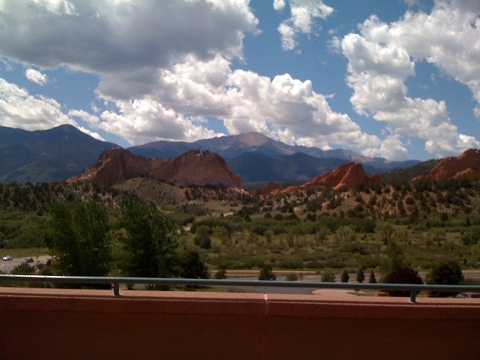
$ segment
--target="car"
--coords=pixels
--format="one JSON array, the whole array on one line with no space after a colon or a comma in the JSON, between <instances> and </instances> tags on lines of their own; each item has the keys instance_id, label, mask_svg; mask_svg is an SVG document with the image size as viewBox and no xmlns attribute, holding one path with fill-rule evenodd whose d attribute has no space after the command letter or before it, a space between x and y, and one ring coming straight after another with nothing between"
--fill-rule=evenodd
<instances>
[{"instance_id":1,"label":"car","mask_svg":"<svg viewBox=\"0 0 480 360\"><path fill-rule=\"evenodd\" d=\"M30 263L34 262L34 259L31 257L28 258L27 259L26 257L25 262Z\"/></svg>"},{"instance_id":2,"label":"car","mask_svg":"<svg viewBox=\"0 0 480 360\"><path fill-rule=\"evenodd\" d=\"M456 294L456 298L480 298L480 293L472 293L468 292L470 293L461 293L457 295Z\"/></svg>"},{"instance_id":3,"label":"car","mask_svg":"<svg viewBox=\"0 0 480 360\"><path fill-rule=\"evenodd\" d=\"M10 261L14 258L10 255L7 255L3 257L3 261Z\"/></svg>"}]
</instances>

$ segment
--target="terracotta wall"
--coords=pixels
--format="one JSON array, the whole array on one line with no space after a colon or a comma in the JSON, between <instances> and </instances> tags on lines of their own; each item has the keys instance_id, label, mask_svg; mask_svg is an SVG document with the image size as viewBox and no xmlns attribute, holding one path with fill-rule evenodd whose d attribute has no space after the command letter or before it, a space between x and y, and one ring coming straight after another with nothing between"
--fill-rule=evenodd
<instances>
[{"instance_id":1,"label":"terracotta wall","mask_svg":"<svg viewBox=\"0 0 480 360\"><path fill-rule=\"evenodd\" d=\"M419 300L419 304L409 304L407 300L370 298L366 299L336 298L331 300L327 297L250 294L221 294L130 292L116 298L110 292L80 291L53 291L0 289L0 359L23 359L30 357L37 359L376 359L451 359L455 358L480 359L480 302L458 302L464 299L436 302L429 299Z\"/></svg>"}]
</instances>

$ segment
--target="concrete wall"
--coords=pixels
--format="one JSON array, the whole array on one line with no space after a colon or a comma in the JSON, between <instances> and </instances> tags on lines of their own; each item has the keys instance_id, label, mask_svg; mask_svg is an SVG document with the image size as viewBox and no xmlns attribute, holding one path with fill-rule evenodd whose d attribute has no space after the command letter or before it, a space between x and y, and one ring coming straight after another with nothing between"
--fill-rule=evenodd
<instances>
[{"instance_id":1,"label":"concrete wall","mask_svg":"<svg viewBox=\"0 0 480 360\"><path fill-rule=\"evenodd\" d=\"M418 304L409 304L407 299L343 297L246 294L214 293L145 292L125 291L122 297L114 297L110 291L41 290L0 288L0 359L100 359L350 359L454 359L480 359L480 301L463 299L437 300L420 298Z\"/></svg>"}]
</instances>

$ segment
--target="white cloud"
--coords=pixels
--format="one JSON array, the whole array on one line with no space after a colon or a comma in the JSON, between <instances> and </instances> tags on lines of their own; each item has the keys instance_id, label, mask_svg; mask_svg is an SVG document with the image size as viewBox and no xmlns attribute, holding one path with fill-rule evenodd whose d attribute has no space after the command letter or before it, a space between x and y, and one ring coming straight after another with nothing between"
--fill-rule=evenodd
<instances>
[{"instance_id":1,"label":"white cloud","mask_svg":"<svg viewBox=\"0 0 480 360\"><path fill-rule=\"evenodd\" d=\"M334 12L334 9L324 4L322 0L289 0L288 2L290 6L291 17L280 24L278 30L281 36L282 44L282 48L287 51L292 50L297 46L296 38L299 33L308 35L315 31L311 28L314 27L316 18L325 19ZM286 4L284 0L274 0L274 8L277 10L283 10Z\"/></svg>"},{"instance_id":2,"label":"white cloud","mask_svg":"<svg viewBox=\"0 0 480 360\"><path fill-rule=\"evenodd\" d=\"M95 125L94 117L82 110L78 111L72 110L67 114L62 112L60 104L56 100L40 96L35 97L29 94L27 90L10 83L0 77L0 124L7 127L24 129L29 131L38 130L44 130L65 124L73 125L83 132L98 140L105 141L98 133L90 130L78 125L76 121L71 118L75 116L80 118L91 125Z\"/></svg>"},{"instance_id":3,"label":"white cloud","mask_svg":"<svg viewBox=\"0 0 480 360\"><path fill-rule=\"evenodd\" d=\"M76 127L81 131L90 136L98 140L102 141L106 141L102 136L97 133L85 128L81 126Z\"/></svg>"},{"instance_id":4,"label":"white cloud","mask_svg":"<svg viewBox=\"0 0 480 360\"><path fill-rule=\"evenodd\" d=\"M218 53L229 58L242 56L242 40L245 32L254 31L258 22L248 6L248 0L181 0L169 2L167 7L163 1L143 1L139 2L99 0L74 0L68 1L26 0L3 2L3 9L0 13L0 21L3 29L0 33L0 53L13 60L27 64L33 64L45 68L53 68L64 65L74 69L101 74L128 72L130 77L134 78L138 70L140 78L150 69L165 68L191 54L202 60L213 58ZM64 16L74 12L75 16Z\"/></svg>"},{"instance_id":5,"label":"white cloud","mask_svg":"<svg viewBox=\"0 0 480 360\"><path fill-rule=\"evenodd\" d=\"M478 106L476 106L473 111L475 116L480 120L480 107Z\"/></svg>"},{"instance_id":6,"label":"white cloud","mask_svg":"<svg viewBox=\"0 0 480 360\"><path fill-rule=\"evenodd\" d=\"M83 110L71 110L68 112L68 116L74 118L72 117L76 117L82 120L90 126L92 127L97 128L100 123L100 120L97 116L89 114L89 113Z\"/></svg>"},{"instance_id":7,"label":"white cloud","mask_svg":"<svg viewBox=\"0 0 480 360\"><path fill-rule=\"evenodd\" d=\"M458 133L458 129L451 121L444 101L408 97L408 90L405 84L407 78L415 75L413 62L426 60L441 69L447 74L470 87L475 98L480 102L480 20L471 10L474 6L467 6L465 1L444 1L438 0L431 14L407 12L402 19L391 24L382 23L376 16L369 17L360 27L360 34L349 34L340 41L331 42L349 59L347 83L354 91L351 102L357 112L362 115L371 115L374 119L385 123L392 136L386 139L378 150L365 150L392 159L392 154L403 158L405 146L399 143L401 137L417 137L425 140L425 150L439 156L455 155L470 147L479 147L480 143L473 137Z\"/></svg>"},{"instance_id":8,"label":"white cloud","mask_svg":"<svg viewBox=\"0 0 480 360\"><path fill-rule=\"evenodd\" d=\"M34 4L40 8L44 8L44 9L57 15L71 15L69 16L77 15L75 5L68 1L64 0L33 0L33 4Z\"/></svg>"},{"instance_id":9,"label":"white cloud","mask_svg":"<svg viewBox=\"0 0 480 360\"><path fill-rule=\"evenodd\" d=\"M407 149L401 140L399 135L393 135L388 137L382 142L380 147L375 147L369 148L363 151L362 154L367 156L374 157L383 157L389 159L393 159L399 161L403 161L408 159Z\"/></svg>"},{"instance_id":10,"label":"white cloud","mask_svg":"<svg viewBox=\"0 0 480 360\"><path fill-rule=\"evenodd\" d=\"M43 74L39 71L30 68L28 69L27 69L25 74L28 80L33 82L41 86L45 86L48 82L48 78L47 75Z\"/></svg>"},{"instance_id":11,"label":"white cloud","mask_svg":"<svg viewBox=\"0 0 480 360\"><path fill-rule=\"evenodd\" d=\"M230 61L220 56L208 61L201 61L191 56L183 62L164 70L160 70L154 74L156 83L151 93L142 100L128 101L102 95L105 100L115 103L120 110L117 114L111 111L102 114L100 128L127 139L133 144L163 139L193 140L220 135L208 130L205 123L198 120L206 116L213 116L222 120L229 133L234 134L255 131L288 143L312 146L328 147L332 144L365 148L375 144L380 145L380 141L377 137L366 134L346 115L334 112L329 106L326 97L313 91L311 82L294 79L288 74L276 76L273 80L249 71L230 69Z\"/></svg>"},{"instance_id":12,"label":"white cloud","mask_svg":"<svg viewBox=\"0 0 480 360\"><path fill-rule=\"evenodd\" d=\"M209 138L220 135L200 125L202 118L199 122L193 117L185 116L177 113L173 110L164 108L162 104L152 100L134 100L133 102L125 101L118 101L115 103L119 112L105 111L101 114L101 123L97 126L103 130L117 135L125 139L133 145L138 144L161 140L180 140L193 141L205 138Z\"/></svg>"},{"instance_id":13,"label":"white cloud","mask_svg":"<svg viewBox=\"0 0 480 360\"><path fill-rule=\"evenodd\" d=\"M278 11L283 10L286 5L285 1L283 0L274 0L274 1L273 5L274 9Z\"/></svg>"},{"instance_id":14,"label":"white cloud","mask_svg":"<svg viewBox=\"0 0 480 360\"><path fill-rule=\"evenodd\" d=\"M0 77L0 119L2 126L17 128L21 128L27 130L43 130L64 124L70 124L76 126L75 122L61 111L61 107L59 103L54 100L40 96L36 97L29 95L28 91L6 81Z\"/></svg>"}]
</instances>

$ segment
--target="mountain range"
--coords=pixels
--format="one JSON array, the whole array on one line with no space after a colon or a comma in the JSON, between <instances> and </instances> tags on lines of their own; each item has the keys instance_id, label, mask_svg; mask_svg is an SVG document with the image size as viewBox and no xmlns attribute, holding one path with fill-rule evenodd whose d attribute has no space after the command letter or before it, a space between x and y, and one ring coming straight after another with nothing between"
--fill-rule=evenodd
<instances>
[{"instance_id":1,"label":"mountain range","mask_svg":"<svg viewBox=\"0 0 480 360\"><path fill-rule=\"evenodd\" d=\"M28 131L0 126L0 183L47 183L65 180L86 170L97 160L101 152L116 145L115 144L97 140L70 125L63 125L48 130Z\"/></svg>"},{"instance_id":2,"label":"mountain range","mask_svg":"<svg viewBox=\"0 0 480 360\"><path fill-rule=\"evenodd\" d=\"M394 162L381 158L370 158L349 150L340 149L332 150L323 150L314 147L292 146L271 139L259 133L246 133L244 134L200 140L191 143L183 142L158 141L128 148L131 153L149 158L159 157L165 159L176 157L193 149L210 151L220 155L234 173L241 176L243 183L273 181L287 183L295 183L304 182L316 176L331 171L340 165L351 161L362 163L367 174L382 173L398 168L405 168L416 165L420 161L412 160L401 162ZM48 130L28 131L0 126L0 183L27 183L63 181L80 174L92 166L104 150L114 147L116 144L97 140L70 125L64 125Z\"/></svg>"},{"instance_id":3,"label":"mountain range","mask_svg":"<svg viewBox=\"0 0 480 360\"><path fill-rule=\"evenodd\" d=\"M400 162L392 161L382 158L367 157L353 151L344 149L324 150L315 147L293 146L271 139L259 133L250 133L199 140L191 143L185 142L158 141L128 148L132 153L152 158L156 157L165 158L177 156L191 149L207 150L217 153L224 158L230 169L235 173L240 175L243 183L272 181L287 183L295 183L304 182L316 176L333 170L343 164L350 162L362 163L367 174L382 173L399 168L405 168L417 165L421 161L413 160Z\"/></svg>"}]
</instances>

